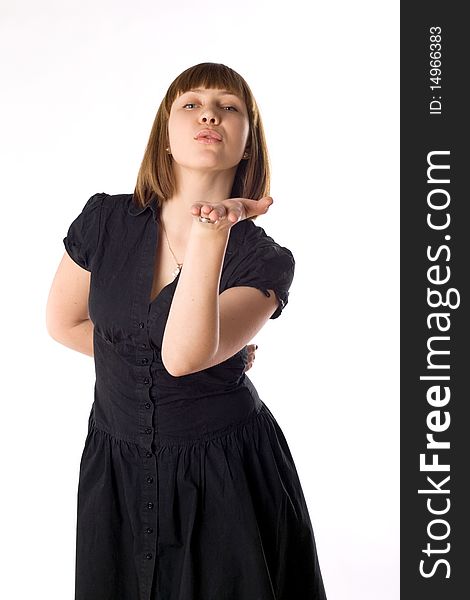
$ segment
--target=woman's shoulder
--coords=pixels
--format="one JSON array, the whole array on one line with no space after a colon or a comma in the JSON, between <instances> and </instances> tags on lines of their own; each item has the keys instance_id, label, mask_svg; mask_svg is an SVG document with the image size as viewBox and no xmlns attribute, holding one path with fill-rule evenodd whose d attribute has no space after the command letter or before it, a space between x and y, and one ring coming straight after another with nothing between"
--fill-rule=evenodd
<instances>
[{"instance_id":1,"label":"woman's shoulder","mask_svg":"<svg viewBox=\"0 0 470 600\"><path fill-rule=\"evenodd\" d=\"M116 210L124 213L129 211L133 204L133 194L131 193L112 194L106 193L100 193L99 196L103 196L103 205L107 210L112 211Z\"/></svg>"},{"instance_id":2,"label":"woman's shoulder","mask_svg":"<svg viewBox=\"0 0 470 600\"><path fill-rule=\"evenodd\" d=\"M287 303L289 294L289 289L293 280L295 268L295 260L291 250L280 244L259 225L255 224L252 219L246 219L234 225L231 232L235 234L229 247L231 254L227 259L222 280L222 290L233 287L244 286L255 287L263 291L265 295L269 296L269 290L273 290L279 300L279 306L270 318L277 318Z\"/></svg>"},{"instance_id":3,"label":"woman's shoulder","mask_svg":"<svg viewBox=\"0 0 470 600\"><path fill-rule=\"evenodd\" d=\"M116 228L120 224L128 228L130 221L134 221L141 221L133 218L147 210L150 211L151 206L142 208L137 206L134 200L134 193L128 193L110 194L108 193L101 193L96 195L101 198L103 211L102 219L114 224Z\"/></svg>"},{"instance_id":4,"label":"woman's shoulder","mask_svg":"<svg viewBox=\"0 0 470 600\"><path fill-rule=\"evenodd\" d=\"M110 194L106 192L99 192L91 195L86 202L82 210L88 212L98 207L110 210L128 210L132 203L133 194Z\"/></svg>"},{"instance_id":5,"label":"woman's shoulder","mask_svg":"<svg viewBox=\"0 0 470 600\"><path fill-rule=\"evenodd\" d=\"M265 228L257 224L251 219L245 219L232 227L231 237L233 249L244 254L259 249L274 248L279 251L283 250L290 254L292 253L288 248L282 245L266 232Z\"/></svg>"}]
</instances>

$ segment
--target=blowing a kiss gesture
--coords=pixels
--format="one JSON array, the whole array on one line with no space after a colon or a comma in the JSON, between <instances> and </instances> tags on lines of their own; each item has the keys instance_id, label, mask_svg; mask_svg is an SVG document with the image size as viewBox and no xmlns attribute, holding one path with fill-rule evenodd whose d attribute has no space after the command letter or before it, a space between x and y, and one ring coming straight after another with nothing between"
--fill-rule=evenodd
<instances>
[{"instance_id":1,"label":"blowing a kiss gesture","mask_svg":"<svg viewBox=\"0 0 470 600\"><path fill-rule=\"evenodd\" d=\"M267 196L257 200L242 198L232 198L216 203L205 204L197 202L191 205L191 213L195 218L195 222L200 222L199 217L211 220L203 223L206 227L209 226L217 230L224 230L229 229L238 222L253 216L265 214L273 202L272 196Z\"/></svg>"}]
</instances>

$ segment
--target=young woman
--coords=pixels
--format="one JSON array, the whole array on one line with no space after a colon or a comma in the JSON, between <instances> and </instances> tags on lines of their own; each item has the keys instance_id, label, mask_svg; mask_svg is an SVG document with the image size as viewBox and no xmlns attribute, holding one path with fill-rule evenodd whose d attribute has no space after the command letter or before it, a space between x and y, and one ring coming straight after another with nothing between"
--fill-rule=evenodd
<instances>
[{"instance_id":1,"label":"young woman","mask_svg":"<svg viewBox=\"0 0 470 600\"><path fill-rule=\"evenodd\" d=\"M96 372L95 393L81 462L78 497L75 600L318 600L326 598L309 514L293 459L281 428L245 373L248 365L248 343L269 319L278 318L286 305L295 265L291 251L275 242L254 220L270 208L268 153L256 103L244 78L223 64L203 63L187 69L171 84L157 112L133 194L94 194L71 225L64 240L66 250L52 285L47 310L47 328L55 340L94 357Z\"/></svg>"}]
</instances>

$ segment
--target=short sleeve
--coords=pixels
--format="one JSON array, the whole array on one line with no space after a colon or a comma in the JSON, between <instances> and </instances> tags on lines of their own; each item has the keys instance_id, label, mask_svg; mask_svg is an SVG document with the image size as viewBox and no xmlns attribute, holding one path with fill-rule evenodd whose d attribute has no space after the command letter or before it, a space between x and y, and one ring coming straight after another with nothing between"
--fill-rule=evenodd
<instances>
[{"instance_id":1,"label":"short sleeve","mask_svg":"<svg viewBox=\"0 0 470 600\"><path fill-rule=\"evenodd\" d=\"M90 197L84 206L81 212L70 225L66 236L63 241L66 250L70 257L80 266L86 270L91 272L93 258L96 251L99 237L101 214L104 198L109 194L103 193L97 193Z\"/></svg>"},{"instance_id":2,"label":"short sleeve","mask_svg":"<svg viewBox=\"0 0 470 600\"><path fill-rule=\"evenodd\" d=\"M276 311L271 315L271 319L278 318L287 304L289 296L289 290L294 277L295 261L292 252L287 248L280 245L265 233L264 229L256 225L250 220L249 230L246 234L240 258L236 262L232 274L229 279L227 287L236 287L243 286L254 287L261 290L266 296L270 297L269 290L274 290L278 303Z\"/></svg>"}]
</instances>

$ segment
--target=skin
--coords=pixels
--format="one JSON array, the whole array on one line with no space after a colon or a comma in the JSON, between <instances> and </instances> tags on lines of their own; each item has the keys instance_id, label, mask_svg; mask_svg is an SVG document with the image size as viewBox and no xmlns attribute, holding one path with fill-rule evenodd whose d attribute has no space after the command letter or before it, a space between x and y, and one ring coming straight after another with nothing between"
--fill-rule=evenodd
<instances>
[{"instance_id":1,"label":"skin","mask_svg":"<svg viewBox=\"0 0 470 600\"><path fill-rule=\"evenodd\" d=\"M247 364L245 368L245 372L251 368L253 366L255 358L255 352L257 348L256 344L248 344L247 347L248 354L247 357Z\"/></svg>"}]
</instances>

